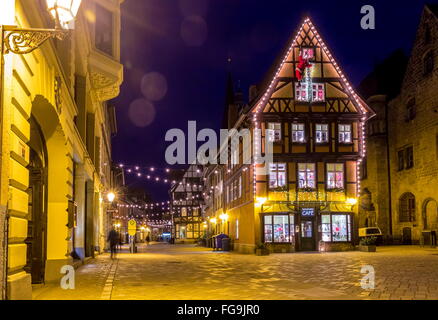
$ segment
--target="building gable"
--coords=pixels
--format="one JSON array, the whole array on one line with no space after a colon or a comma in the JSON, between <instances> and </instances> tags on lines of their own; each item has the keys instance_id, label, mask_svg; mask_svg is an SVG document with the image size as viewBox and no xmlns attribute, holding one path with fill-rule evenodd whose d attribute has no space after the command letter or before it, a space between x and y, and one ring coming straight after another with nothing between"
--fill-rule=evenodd
<instances>
[{"instance_id":1,"label":"building gable","mask_svg":"<svg viewBox=\"0 0 438 320\"><path fill-rule=\"evenodd\" d=\"M282 112L345 113L362 115L366 120L375 114L356 93L353 89L338 65L310 19L306 18L288 49L275 73L271 77L271 81L265 92L257 101L253 108L253 112L276 113ZM310 76L311 84L307 84L307 98L298 98L297 91L298 79L296 73L300 60L300 53L304 49L310 49L314 57L311 61ZM320 96L319 101L312 101L312 95ZM319 93L315 93L313 88L320 89Z\"/></svg>"},{"instance_id":2,"label":"building gable","mask_svg":"<svg viewBox=\"0 0 438 320\"><path fill-rule=\"evenodd\" d=\"M433 79L434 70L435 70L438 63L437 41L438 37L438 18L436 14L437 6L426 5L423 11L419 26L417 30L416 36L402 86L402 92L414 95L416 87L425 80ZM430 56L433 62L433 70L429 72L426 67L428 56Z\"/></svg>"}]
</instances>

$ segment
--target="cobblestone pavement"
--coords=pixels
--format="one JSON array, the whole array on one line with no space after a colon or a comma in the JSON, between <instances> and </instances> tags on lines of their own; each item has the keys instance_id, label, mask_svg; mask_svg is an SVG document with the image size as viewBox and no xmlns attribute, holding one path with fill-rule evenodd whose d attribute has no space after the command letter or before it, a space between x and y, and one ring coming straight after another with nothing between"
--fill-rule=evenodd
<instances>
[{"instance_id":1,"label":"cobblestone pavement","mask_svg":"<svg viewBox=\"0 0 438 320\"><path fill-rule=\"evenodd\" d=\"M76 290L62 290L59 286L49 285L34 289L33 299L113 299L118 300L133 299L163 300L196 299L328 299L438 299L438 249L405 246L387 247L379 247L376 253L351 252L333 253L312 253L272 254L268 256L243 255L234 253L213 252L208 249L187 245L154 244L148 247L140 247L138 254L120 253L117 260L111 261L107 254L98 257L76 271ZM372 265L375 270L375 290L362 290L360 283L363 276L360 271L364 265Z\"/></svg>"}]
</instances>

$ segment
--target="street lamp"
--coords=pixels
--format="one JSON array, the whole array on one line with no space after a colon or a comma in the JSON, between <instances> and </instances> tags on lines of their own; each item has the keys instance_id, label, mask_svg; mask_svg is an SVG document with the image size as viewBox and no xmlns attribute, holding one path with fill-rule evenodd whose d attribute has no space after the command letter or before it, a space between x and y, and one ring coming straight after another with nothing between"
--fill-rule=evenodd
<instances>
[{"instance_id":1,"label":"street lamp","mask_svg":"<svg viewBox=\"0 0 438 320\"><path fill-rule=\"evenodd\" d=\"M114 192L110 192L107 194L107 198L110 203L112 203L115 199L116 196Z\"/></svg>"},{"instance_id":2,"label":"street lamp","mask_svg":"<svg viewBox=\"0 0 438 320\"><path fill-rule=\"evenodd\" d=\"M67 29L69 24L74 20L76 15L78 11L82 0L46 0L49 13L50 13L56 22L55 28L62 28Z\"/></svg>"},{"instance_id":3,"label":"street lamp","mask_svg":"<svg viewBox=\"0 0 438 320\"><path fill-rule=\"evenodd\" d=\"M21 54L26 54L31 52L41 46L44 42L50 38L54 38L62 40L67 36L69 30L63 30L68 28L69 24L74 21L82 0L46 0L48 11L55 20L55 29L24 28L19 28L15 26L7 25L0 25L1 37L1 55L10 53Z\"/></svg>"},{"instance_id":4,"label":"street lamp","mask_svg":"<svg viewBox=\"0 0 438 320\"><path fill-rule=\"evenodd\" d=\"M256 204L254 204L258 207L259 207L263 206L267 201L267 198L265 197L257 197L256 200Z\"/></svg>"}]
</instances>

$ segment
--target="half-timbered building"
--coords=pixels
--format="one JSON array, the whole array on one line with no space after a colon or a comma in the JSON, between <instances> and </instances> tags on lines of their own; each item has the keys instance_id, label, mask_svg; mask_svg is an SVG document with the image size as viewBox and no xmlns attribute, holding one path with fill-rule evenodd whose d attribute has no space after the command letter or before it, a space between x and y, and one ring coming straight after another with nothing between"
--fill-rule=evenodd
<instances>
[{"instance_id":1,"label":"half-timbered building","mask_svg":"<svg viewBox=\"0 0 438 320\"><path fill-rule=\"evenodd\" d=\"M241 141L239 149L230 152L230 159L224 178L224 207L230 226L229 231L235 251L252 253L256 247L265 244L275 252L282 252L349 249L356 238L357 214L357 198L360 191L359 171L361 161L365 154L364 133L364 123L375 114L353 89L310 19L306 19L291 40L281 58L273 67L264 84L256 91L252 88L249 105L240 109L239 115L234 124L234 129L250 128L254 138L255 129L261 129L262 140L254 139L252 164L242 164L246 149ZM273 144L273 163L266 163L267 169L264 173L259 171L265 164L256 164L258 150L265 156L267 141ZM238 138L231 135L230 140Z\"/></svg>"},{"instance_id":2,"label":"half-timbered building","mask_svg":"<svg viewBox=\"0 0 438 320\"><path fill-rule=\"evenodd\" d=\"M188 169L185 172L181 180L173 185L170 190L171 205L172 225L172 236L176 243L193 243L202 237L204 231L202 221L201 207L203 200L202 167L197 165L190 165Z\"/></svg>"}]
</instances>

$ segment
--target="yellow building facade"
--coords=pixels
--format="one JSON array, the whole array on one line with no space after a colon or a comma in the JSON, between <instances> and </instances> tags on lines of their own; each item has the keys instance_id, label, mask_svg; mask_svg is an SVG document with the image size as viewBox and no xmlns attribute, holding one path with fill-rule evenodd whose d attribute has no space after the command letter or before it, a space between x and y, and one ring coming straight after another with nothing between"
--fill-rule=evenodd
<instances>
[{"instance_id":1,"label":"yellow building facade","mask_svg":"<svg viewBox=\"0 0 438 320\"><path fill-rule=\"evenodd\" d=\"M4 266L2 281L7 299L31 299L32 283L42 283L59 280L61 267L83 261L105 249L105 195L111 187L111 136L116 130L114 108L106 102L117 96L123 76L123 68L120 62L120 0L82 1L73 28L64 40L48 40L37 49L27 54L3 53L4 59L2 90L2 109L0 180L0 202L6 237L2 254ZM1 25L13 24L20 28L53 28L53 22L47 10L45 1L21 0L3 0Z\"/></svg>"}]
</instances>

